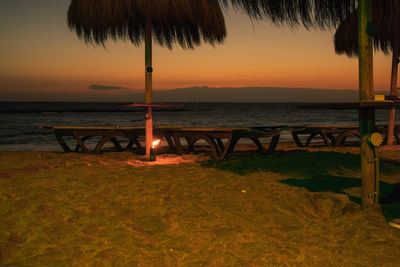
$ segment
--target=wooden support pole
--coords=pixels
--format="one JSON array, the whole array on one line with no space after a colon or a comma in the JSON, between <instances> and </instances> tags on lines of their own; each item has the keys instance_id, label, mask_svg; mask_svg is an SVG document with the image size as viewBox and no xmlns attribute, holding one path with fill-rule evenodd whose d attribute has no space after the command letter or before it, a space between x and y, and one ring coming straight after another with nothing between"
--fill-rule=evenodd
<instances>
[{"instance_id":1,"label":"wooden support pole","mask_svg":"<svg viewBox=\"0 0 400 267\"><path fill-rule=\"evenodd\" d=\"M363 206L370 206L374 205L377 192L375 192L376 186L376 172L378 163L375 159L374 150L368 143L368 139L374 131L375 125L375 120L374 116L375 112L374 108L360 108L359 115L360 137L361 170L362 186L362 202ZM371 22L372 12L372 0L360 0L358 8L358 26L359 60L359 96L361 101L370 100L374 100L373 79L373 58L372 37L367 34L367 28Z\"/></svg>"},{"instance_id":2,"label":"wooden support pole","mask_svg":"<svg viewBox=\"0 0 400 267\"><path fill-rule=\"evenodd\" d=\"M152 104L152 42L151 21L149 17L146 22L145 29L145 100L146 104ZM146 153L146 158L150 160L150 149L152 145L153 139L153 122L152 107L147 105L145 114L146 128L146 147L145 145Z\"/></svg>"},{"instance_id":3,"label":"wooden support pole","mask_svg":"<svg viewBox=\"0 0 400 267\"><path fill-rule=\"evenodd\" d=\"M396 97L397 95L397 83L398 65L399 49L399 45L396 43L394 43L392 61L391 81L390 86L390 96L392 97ZM393 143L394 136L395 114L395 108L390 108L389 110L388 119L387 140L387 145L392 145Z\"/></svg>"}]
</instances>

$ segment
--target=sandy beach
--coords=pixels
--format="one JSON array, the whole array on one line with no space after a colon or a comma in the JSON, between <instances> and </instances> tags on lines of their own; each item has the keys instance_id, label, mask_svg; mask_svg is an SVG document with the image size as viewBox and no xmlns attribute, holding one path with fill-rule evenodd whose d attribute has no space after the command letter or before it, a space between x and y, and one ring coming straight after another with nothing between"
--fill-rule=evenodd
<instances>
[{"instance_id":1,"label":"sandy beach","mask_svg":"<svg viewBox=\"0 0 400 267\"><path fill-rule=\"evenodd\" d=\"M400 266L400 116L395 114L400 107L398 80L400 52L400 0L325 1L209 0L196 1L186 0L124 0L16 1L0 1L0 51L6 51L0 62L0 266L138 266L142 267L187 266ZM375 148L382 142L383 136L390 145L394 136L397 146ZM157 161L148 162L141 152L151 159L157 150ZM179 153L192 152L185 155L168 154L168 149Z\"/></svg>"},{"instance_id":2,"label":"sandy beach","mask_svg":"<svg viewBox=\"0 0 400 267\"><path fill-rule=\"evenodd\" d=\"M372 264L380 266L397 266L400 255L400 230L387 225L389 220L400 217L400 203L391 203L364 210L360 205L359 147L329 148L325 147L297 148L294 144L280 143L272 156L248 155L245 147L230 160L213 161L204 153L181 156L160 154L157 163L145 163L140 156L127 152L111 152L98 155L52 152L0 152L0 265L9 266L234 266L367 266ZM400 151L392 148L381 148L381 195L389 194L400 180Z\"/></svg>"}]
</instances>

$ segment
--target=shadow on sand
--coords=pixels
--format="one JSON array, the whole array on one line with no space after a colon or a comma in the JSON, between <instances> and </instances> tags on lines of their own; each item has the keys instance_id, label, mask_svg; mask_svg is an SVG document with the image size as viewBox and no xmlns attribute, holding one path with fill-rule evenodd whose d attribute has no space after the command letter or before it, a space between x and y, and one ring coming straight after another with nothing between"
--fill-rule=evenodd
<instances>
[{"instance_id":1,"label":"shadow on sand","mask_svg":"<svg viewBox=\"0 0 400 267\"><path fill-rule=\"evenodd\" d=\"M257 155L247 156L239 155L228 160L220 161L209 161L204 164L204 167L210 167L228 171L241 175L262 171L277 173L286 176L291 176L291 178L278 181L288 185L305 188L312 192L331 192L344 194L348 195L349 199L357 204L361 204L361 198L344 192L347 189L361 187L361 181L358 177L360 172L360 155L350 153L328 152L320 151L314 152L297 150L299 151L280 152L270 155ZM400 173L400 163L381 160L380 165L380 171L381 175L392 176ZM393 218L400 217L400 203L392 202L382 204L382 210L385 218L389 220ZM384 197L393 192L396 185L381 181L380 184L380 196Z\"/></svg>"}]
</instances>

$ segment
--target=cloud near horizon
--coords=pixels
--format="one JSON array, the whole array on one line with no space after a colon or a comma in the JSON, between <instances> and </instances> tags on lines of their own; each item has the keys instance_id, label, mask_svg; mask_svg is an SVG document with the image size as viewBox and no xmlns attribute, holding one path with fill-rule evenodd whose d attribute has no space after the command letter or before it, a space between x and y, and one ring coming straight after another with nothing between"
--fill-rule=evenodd
<instances>
[{"instance_id":1,"label":"cloud near horizon","mask_svg":"<svg viewBox=\"0 0 400 267\"><path fill-rule=\"evenodd\" d=\"M110 86L104 85L94 84L90 86L89 85L88 89L95 90L117 90L128 89L123 87L117 86Z\"/></svg>"}]
</instances>

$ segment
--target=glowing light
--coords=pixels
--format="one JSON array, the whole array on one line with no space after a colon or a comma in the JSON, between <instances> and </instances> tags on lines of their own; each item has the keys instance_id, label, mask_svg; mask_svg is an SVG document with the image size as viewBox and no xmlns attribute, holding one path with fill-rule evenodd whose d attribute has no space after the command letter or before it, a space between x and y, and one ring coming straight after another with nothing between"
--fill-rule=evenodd
<instances>
[{"instance_id":1,"label":"glowing light","mask_svg":"<svg viewBox=\"0 0 400 267\"><path fill-rule=\"evenodd\" d=\"M153 148L155 148L155 146L159 145L161 141L162 140L158 139L154 141L153 140L152 147Z\"/></svg>"}]
</instances>

